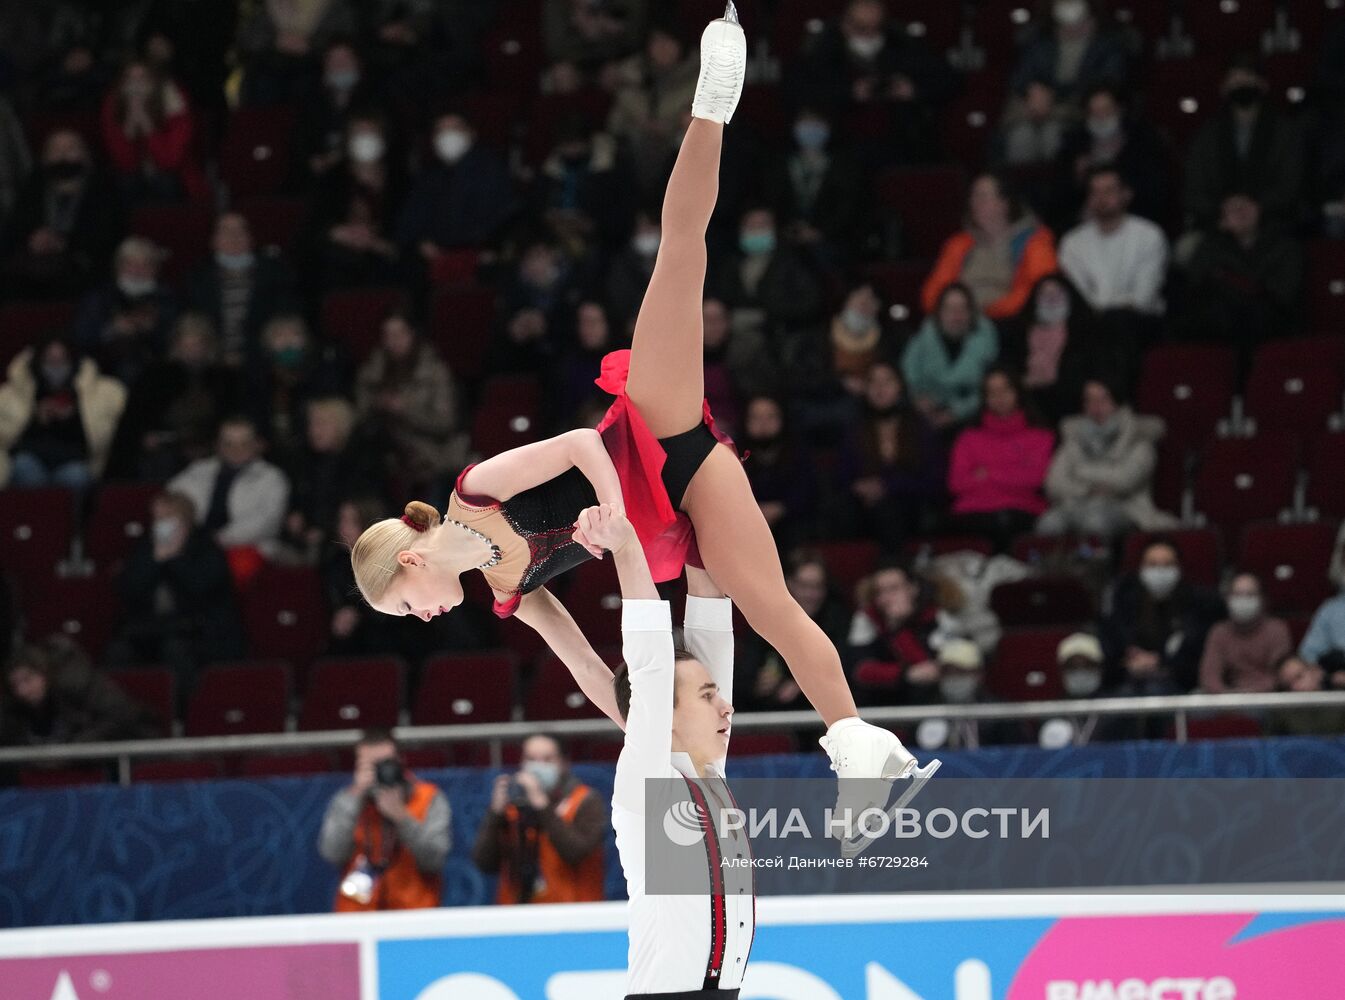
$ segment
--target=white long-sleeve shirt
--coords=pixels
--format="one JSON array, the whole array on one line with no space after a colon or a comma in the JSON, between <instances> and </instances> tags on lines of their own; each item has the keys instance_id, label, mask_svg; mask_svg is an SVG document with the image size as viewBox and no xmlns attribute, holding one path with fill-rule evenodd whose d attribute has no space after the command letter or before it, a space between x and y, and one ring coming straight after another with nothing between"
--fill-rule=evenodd
<instances>
[{"instance_id":1,"label":"white long-sleeve shirt","mask_svg":"<svg viewBox=\"0 0 1345 1000\"><path fill-rule=\"evenodd\" d=\"M1128 215L1115 231L1105 234L1095 221L1089 220L1065 235L1059 247L1059 265L1095 310L1129 308L1145 314L1161 314L1165 307L1161 294L1168 260L1168 242L1161 228L1149 220Z\"/></svg>"},{"instance_id":2,"label":"white long-sleeve shirt","mask_svg":"<svg viewBox=\"0 0 1345 1000\"><path fill-rule=\"evenodd\" d=\"M671 751L675 667L669 604L664 601L623 601L623 654L630 674L631 696L624 746L617 764L612 805L612 820L629 896L628 994L695 991L704 986L713 946L712 901L699 894L646 895L645 779L698 778L689 754ZM688 597L684 626L684 644L726 694L733 689L733 642L731 601ZM741 985L755 928L755 903L750 872L738 868L732 877L725 875L723 944L719 988L732 989ZM723 776L726 756L708 764L699 786L714 799L730 800ZM738 831L718 839L719 857L750 857L745 835Z\"/></svg>"}]
</instances>

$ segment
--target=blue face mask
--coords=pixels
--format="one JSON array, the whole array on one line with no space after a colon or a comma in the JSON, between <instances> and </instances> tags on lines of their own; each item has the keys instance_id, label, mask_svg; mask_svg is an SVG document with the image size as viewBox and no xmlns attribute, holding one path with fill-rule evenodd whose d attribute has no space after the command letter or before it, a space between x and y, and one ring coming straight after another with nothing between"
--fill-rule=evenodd
<instances>
[{"instance_id":1,"label":"blue face mask","mask_svg":"<svg viewBox=\"0 0 1345 1000\"><path fill-rule=\"evenodd\" d=\"M826 146L830 137L830 127L823 121L799 121L794 127L794 139L802 149L812 151L820 150Z\"/></svg>"},{"instance_id":2,"label":"blue face mask","mask_svg":"<svg viewBox=\"0 0 1345 1000\"><path fill-rule=\"evenodd\" d=\"M219 253L215 255L217 264L223 269L236 272L245 270L253 266L256 257L251 251L242 253Z\"/></svg>"},{"instance_id":3,"label":"blue face mask","mask_svg":"<svg viewBox=\"0 0 1345 1000\"><path fill-rule=\"evenodd\" d=\"M560 776L560 771L558 765L550 762L528 761L523 765L523 769L536 777L543 790L550 792L557 786Z\"/></svg>"},{"instance_id":4,"label":"blue face mask","mask_svg":"<svg viewBox=\"0 0 1345 1000\"><path fill-rule=\"evenodd\" d=\"M743 253L749 256L759 256L772 253L776 247L776 237L774 231L758 231L756 232L745 232L740 235L740 247Z\"/></svg>"}]
</instances>

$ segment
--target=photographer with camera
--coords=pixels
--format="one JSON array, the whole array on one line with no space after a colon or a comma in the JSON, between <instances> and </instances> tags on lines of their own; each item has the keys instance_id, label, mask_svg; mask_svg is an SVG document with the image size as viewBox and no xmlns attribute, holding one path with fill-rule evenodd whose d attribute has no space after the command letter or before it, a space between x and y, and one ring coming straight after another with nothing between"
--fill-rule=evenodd
<instances>
[{"instance_id":1,"label":"photographer with camera","mask_svg":"<svg viewBox=\"0 0 1345 1000\"><path fill-rule=\"evenodd\" d=\"M324 817L318 845L320 855L344 872L334 907L339 912L432 908L440 904L443 868L450 846L450 806L437 786L420 780L404 769L396 743L388 729L366 729L355 748L356 760L353 783L333 797Z\"/></svg>"},{"instance_id":2,"label":"photographer with camera","mask_svg":"<svg viewBox=\"0 0 1345 1000\"><path fill-rule=\"evenodd\" d=\"M538 733L523 742L521 768L516 774L501 774L495 779L490 806L476 839L472 858L482 872L499 874L497 902L501 904L598 901L604 898L603 842L607 831L607 806L598 793L572 776L565 752L556 738Z\"/></svg>"}]
</instances>

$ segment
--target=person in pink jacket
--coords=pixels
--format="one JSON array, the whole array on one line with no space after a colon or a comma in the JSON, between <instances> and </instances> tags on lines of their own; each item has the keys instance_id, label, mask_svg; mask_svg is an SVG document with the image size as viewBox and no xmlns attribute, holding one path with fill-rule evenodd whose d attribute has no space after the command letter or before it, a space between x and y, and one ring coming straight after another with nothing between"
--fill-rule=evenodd
<instances>
[{"instance_id":1,"label":"person in pink jacket","mask_svg":"<svg viewBox=\"0 0 1345 1000\"><path fill-rule=\"evenodd\" d=\"M1031 532L1036 519L1048 506L1042 492L1055 441L1052 431L1034 426L1023 406L1021 387L1015 375L998 366L987 372L983 382L983 409L979 423L962 432L955 442L950 463L949 489L953 499L951 528L958 532L984 536L992 541L998 551L1006 551L1016 535Z\"/></svg>"}]
</instances>

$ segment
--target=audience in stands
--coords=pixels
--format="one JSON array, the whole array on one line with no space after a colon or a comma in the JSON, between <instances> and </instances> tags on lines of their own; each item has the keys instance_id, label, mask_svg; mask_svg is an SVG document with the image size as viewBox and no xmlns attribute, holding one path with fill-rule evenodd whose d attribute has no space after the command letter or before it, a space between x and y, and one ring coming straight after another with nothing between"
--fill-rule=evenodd
<instances>
[{"instance_id":1,"label":"audience in stands","mask_svg":"<svg viewBox=\"0 0 1345 1000\"><path fill-rule=\"evenodd\" d=\"M675 32L657 24L650 30L642 54L621 64L613 104L606 123L606 130L624 145L630 153L639 189L652 196L662 181L669 158L677 150L684 125L684 117L694 95L699 71L699 56L686 53L682 40Z\"/></svg>"},{"instance_id":2,"label":"audience in stands","mask_svg":"<svg viewBox=\"0 0 1345 1000\"><path fill-rule=\"evenodd\" d=\"M637 214L634 231L629 244L614 255L609 269L605 287L607 308L613 324L619 329L628 332L633 331L635 320L649 283L661 242L661 224L656 216L648 212Z\"/></svg>"},{"instance_id":3,"label":"audience in stands","mask_svg":"<svg viewBox=\"0 0 1345 1000\"><path fill-rule=\"evenodd\" d=\"M1292 642L1288 626L1282 619L1268 615L1265 608L1261 582L1254 573L1241 572L1230 580L1226 596L1227 620L1215 624L1209 631L1199 669L1200 689L1210 693L1261 693L1275 690L1277 685L1276 666L1292 651Z\"/></svg>"},{"instance_id":4,"label":"audience in stands","mask_svg":"<svg viewBox=\"0 0 1345 1000\"><path fill-rule=\"evenodd\" d=\"M117 593L126 611L119 634L107 656L109 661L131 666L146 663L163 664L175 671L177 706L187 706L199 670L208 663L241 659L246 653L241 623L234 599L233 582L224 552L198 521L197 508L189 496L168 490L151 501L149 530L132 551L117 581Z\"/></svg>"},{"instance_id":5,"label":"audience in stands","mask_svg":"<svg viewBox=\"0 0 1345 1000\"><path fill-rule=\"evenodd\" d=\"M1031 168L1055 163L1065 136L1077 117L1076 111L1066 102L1059 101L1051 79L1033 79L1027 81L1022 91L1014 95L1001 118L995 136L991 159L1007 168Z\"/></svg>"},{"instance_id":6,"label":"audience in stands","mask_svg":"<svg viewBox=\"0 0 1345 1000\"><path fill-rule=\"evenodd\" d=\"M986 373L998 358L1000 348L998 331L993 323L977 309L977 300L966 285L955 281L941 291L929 316L907 344L902 356L902 370L908 391L916 407L935 428L947 430L969 422L980 409L982 383Z\"/></svg>"},{"instance_id":7,"label":"audience in stands","mask_svg":"<svg viewBox=\"0 0 1345 1000\"><path fill-rule=\"evenodd\" d=\"M219 428L215 456L194 461L168 483L168 490L186 495L193 503L197 524L224 549L254 549L265 555L275 550L283 523L291 486L282 471L262 458L265 445L255 425L248 417L232 416L223 421Z\"/></svg>"},{"instance_id":8,"label":"audience in stands","mask_svg":"<svg viewBox=\"0 0 1345 1000\"><path fill-rule=\"evenodd\" d=\"M284 0L265 0L252 6L239 25L237 44L244 68L241 92L249 104L274 104L288 102L300 96L312 74L312 57L326 48L335 38L350 35L356 27L356 4L351 0L314 0L304 3L289 3Z\"/></svg>"},{"instance_id":9,"label":"audience in stands","mask_svg":"<svg viewBox=\"0 0 1345 1000\"><path fill-rule=\"evenodd\" d=\"M198 128L185 92L148 62L134 61L127 64L102 104L100 123L103 145L127 201L132 203L150 200L204 200L210 194L207 179L196 157L195 135Z\"/></svg>"},{"instance_id":10,"label":"audience in stands","mask_svg":"<svg viewBox=\"0 0 1345 1000\"><path fill-rule=\"evenodd\" d=\"M579 113L571 113L554 126L554 146L541 165L534 187L531 216L541 220L548 235L576 261L585 261L589 255L612 250L631 237L631 222L637 206L636 189L632 170L616 140L607 133L593 130Z\"/></svg>"},{"instance_id":11,"label":"audience in stands","mask_svg":"<svg viewBox=\"0 0 1345 1000\"><path fill-rule=\"evenodd\" d=\"M769 394L779 381L778 363L767 345L767 339L754 325L736 326L726 303L718 298L705 298L702 306L705 382L706 394L719 425L731 430L740 426L740 402L758 394Z\"/></svg>"},{"instance_id":12,"label":"audience in stands","mask_svg":"<svg viewBox=\"0 0 1345 1000\"><path fill-rule=\"evenodd\" d=\"M394 311L382 321L379 345L360 368L355 381L355 400L358 419L364 431L386 441L390 451L388 472L408 491L435 505L445 506L448 479L465 465L467 440L459 430L458 400L452 374L432 344L424 338L408 313Z\"/></svg>"},{"instance_id":13,"label":"audience in stands","mask_svg":"<svg viewBox=\"0 0 1345 1000\"><path fill-rule=\"evenodd\" d=\"M1097 636L1079 631L1068 636L1058 644L1056 656L1062 686L1066 699L1078 701L1104 696L1102 688L1105 664L1102 647ZM1058 717L1043 720L1038 733L1038 744L1045 749L1058 750L1068 746L1080 746L1103 741L1114 719L1093 714L1084 716Z\"/></svg>"},{"instance_id":14,"label":"audience in stands","mask_svg":"<svg viewBox=\"0 0 1345 1000\"><path fill-rule=\"evenodd\" d=\"M992 704L997 700L985 689L985 666L981 651L974 641L955 637L945 642L938 651L936 662L938 672L936 704L955 706ZM998 720L984 720L961 718L942 718L935 715L923 720L916 729L916 742L923 750L932 751L946 748L975 750L981 747L1025 742L1027 731L1023 724L1010 719Z\"/></svg>"},{"instance_id":15,"label":"audience in stands","mask_svg":"<svg viewBox=\"0 0 1345 1000\"><path fill-rule=\"evenodd\" d=\"M217 334L219 352L224 363L234 368L260 362L262 353L261 331L275 315L296 308L294 279L289 267L273 247L257 251L248 219L238 212L225 212L216 221L212 237L213 258L198 270L190 280L185 300L189 307L209 317Z\"/></svg>"},{"instance_id":16,"label":"audience in stands","mask_svg":"<svg viewBox=\"0 0 1345 1000\"><path fill-rule=\"evenodd\" d=\"M433 784L420 780L404 766L398 745L388 730L366 729L356 746L353 783L333 796L324 815L318 842L319 854L341 872L342 878L334 906L337 913L435 908L441 904L442 870L451 846L451 807L442 792Z\"/></svg>"},{"instance_id":17,"label":"audience in stands","mask_svg":"<svg viewBox=\"0 0 1345 1000\"><path fill-rule=\"evenodd\" d=\"M808 539L804 537L815 519L817 504L817 493L812 457L792 432L781 401L773 396L759 395L747 400L738 441L746 457L744 465L755 499L781 550L786 552Z\"/></svg>"},{"instance_id":18,"label":"audience in stands","mask_svg":"<svg viewBox=\"0 0 1345 1000\"><path fill-rule=\"evenodd\" d=\"M905 564L890 561L862 581L857 589L858 610L854 614L846 641L846 658L851 664L851 680L861 704L935 703L939 700L936 689L941 674L929 641L935 625L934 608L923 598L921 582Z\"/></svg>"},{"instance_id":19,"label":"audience in stands","mask_svg":"<svg viewBox=\"0 0 1345 1000\"><path fill-rule=\"evenodd\" d=\"M481 872L498 875L496 902L503 904L600 902L604 897L603 847L608 827L608 808L600 794L573 775L565 749L557 738L539 733L524 740L519 771L497 775L492 788L490 804L477 834L471 857Z\"/></svg>"},{"instance_id":20,"label":"audience in stands","mask_svg":"<svg viewBox=\"0 0 1345 1000\"><path fill-rule=\"evenodd\" d=\"M979 424L960 432L951 454L948 481L955 531L987 537L998 552L1007 551L1014 536L1028 532L1048 507L1042 493L1051 460L1054 435L1050 430L1035 426L1024 406L1021 388L1014 374L999 367L987 372L983 385L984 406Z\"/></svg>"},{"instance_id":21,"label":"audience in stands","mask_svg":"<svg viewBox=\"0 0 1345 1000\"><path fill-rule=\"evenodd\" d=\"M1036 531L1044 535L1085 535L1111 539L1131 530L1158 531L1178 527L1178 519L1156 508L1150 492L1157 461L1157 445L1166 430L1161 418L1139 415L1118 400L1116 391L1105 381L1093 378L1083 386L1083 414L1065 419L1061 425L1061 445L1053 457L1044 487L1052 506L1037 522Z\"/></svg>"},{"instance_id":22,"label":"audience in stands","mask_svg":"<svg viewBox=\"0 0 1345 1000\"><path fill-rule=\"evenodd\" d=\"M84 651L64 636L54 636L38 644L22 646L6 662L3 688L0 692L0 745L33 745L100 742L114 740L148 739L166 735L150 712L130 699L112 680L94 668Z\"/></svg>"},{"instance_id":23,"label":"audience in stands","mask_svg":"<svg viewBox=\"0 0 1345 1000\"><path fill-rule=\"evenodd\" d=\"M75 337L80 348L92 356L106 373L128 384L133 384L146 367L163 354L177 311L176 297L162 279L161 270L165 252L149 240L133 236L122 241L114 252L112 279L85 296L74 324Z\"/></svg>"},{"instance_id":24,"label":"audience in stands","mask_svg":"<svg viewBox=\"0 0 1345 1000\"><path fill-rule=\"evenodd\" d=\"M740 632L736 638L738 667L735 673L733 704L744 710L777 710L802 707L806 703L783 658L756 633L749 630ZM785 558L786 585L792 597L838 649L842 649L850 619L849 602L833 583L825 557L815 549L799 548Z\"/></svg>"},{"instance_id":25,"label":"audience in stands","mask_svg":"<svg viewBox=\"0 0 1345 1000\"><path fill-rule=\"evenodd\" d=\"M852 397L859 397L864 393L871 367L880 359L891 356L890 341L881 316L882 302L872 284L864 283L851 288L842 305L831 321L829 339L819 342L819 359L815 366L822 371L821 379Z\"/></svg>"},{"instance_id":26,"label":"audience in stands","mask_svg":"<svg viewBox=\"0 0 1345 1000\"><path fill-rule=\"evenodd\" d=\"M1319 607L1314 615L1310 626L1299 647L1299 655L1306 661L1329 669L1334 672L1345 670L1345 592L1328 600Z\"/></svg>"},{"instance_id":27,"label":"audience in stands","mask_svg":"<svg viewBox=\"0 0 1345 1000\"><path fill-rule=\"evenodd\" d=\"M327 176L342 163L346 155L345 142L349 116L362 106L371 103L371 82L366 78L360 53L349 37L335 36L323 51L321 77L308 83L303 99L298 102L294 142L295 165L292 172L304 183Z\"/></svg>"},{"instance_id":28,"label":"audience in stands","mask_svg":"<svg viewBox=\"0 0 1345 1000\"><path fill-rule=\"evenodd\" d=\"M331 526L336 520L340 505L355 484L377 484L380 480L379 464L368 434L356 433L356 410L345 397L333 395L310 399L306 404L304 446L286 458L285 469L291 485L284 535L286 541L307 565L316 563Z\"/></svg>"},{"instance_id":29,"label":"audience in stands","mask_svg":"<svg viewBox=\"0 0 1345 1000\"><path fill-rule=\"evenodd\" d=\"M114 190L96 166L84 136L72 129L54 129L43 142L40 161L21 189L8 220L0 216L0 273L10 287L0 294L29 297L67 297L84 292L92 282L106 272L108 258L122 231L121 205Z\"/></svg>"},{"instance_id":30,"label":"audience in stands","mask_svg":"<svg viewBox=\"0 0 1345 1000\"><path fill-rule=\"evenodd\" d=\"M966 228L945 240L933 269L923 285L921 300L926 313L934 312L944 290L958 281L966 286L989 318L996 320L1010 317L1021 309L1038 279L1058 268L1054 237L1021 202L1007 180L997 174L983 173L974 179L969 190Z\"/></svg>"},{"instance_id":31,"label":"audience in stands","mask_svg":"<svg viewBox=\"0 0 1345 1000\"><path fill-rule=\"evenodd\" d=\"M789 331L821 319L824 304L821 283L802 253L780 234L774 210L766 207L755 207L743 212L736 249L710 268L707 290L732 310L734 328L752 330L770 338L779 338Z\"/></svg>"},{"instance_id":32,"label":"audience in stands","mask_svg":"<svg viewBox=\"0 0 1345 1000\"><path fill-rule=\"evenodd\" d=\"M777 160L764 177L766 197L787 237L795 244L807 251L819 266L838 267L852 259L860 243L863 226L861 168L857 160L832 138L832 123L823 112L805 107L796 116L792 131L794 146L786 157Z\"/></svg>"},{"instance_id":33,"label":"audience in stands","mask_svg":"<svg viewBox=\"0 0 1345 1000\"><path fill-rule=\"evenodd\" d=\"M339 394L350 381L344 358L335 344L319 342L305 321L298 313L279 313L267 322L261 333L259 354L248 370L246 383L247 403L245 410L252 418L280 462L303 445L306 406L313 399Z\"/></svg>"},{"instance_id":34,"label":"audience in stands","mask_svg":"<svg viewBox=\"0 0 1345 1000\"><path fill-rule=\"evenodd\" d=\"M107 464L117 426L126 405L127 393L124 384L101 373L93 359L83 357L67 337L53 336L20 351L9 364L6 381L0 385L0 487L30 488L59 486L81 491L100 477Z\"/></svg>"},{"instance_id":35,"label":"audience in stands","mask_svg":"<svg viewBox=\"0 0 1345 1000\"><path fill-rule=\"evenodd\" d=\"M1108 686L1119 696L1143 696L1185 693L1195 688L1208 630L1225 615L1217 596L1183 578L1180 552L1172 541L1160 539L1151 542L1144 548L1137 573L1122 576L1111 596L1110 611L1101 621L1101 636L1108 663ZM1142 725L1130 735L1153 730Z\"/></svg>"},{"instance_id":36,"label":"audience in stands","mask_svg":"<svg viewBox=\"0 0 1345 1000\"><path fill-rule=\"evenodd\" d=\"M1279 231L1296 226L1302 213L1305 177L1305 147L1299 122L1273 105L1265 72L1257 59L1242 54L1232 58L1222 83L1223 106L1204 123L1191 142L1186 157L1184 207L1190 226L1209 229L1218 223L1229 197L1243 193L1263 208L1267 230Z\"/></svg>"},{"instance_id":37,"label":"audience in stands","mask_svg":"<svg viewBox=\"0 0 1345 1000\"><path fill-rule=\"evenodd\" d=\"M1127 310L1146 315L1160 314L1165 307L1162 295L1167 267L1168 243L1163 231L1156 223L1128 212L1134 194L1125 177L1113 166L1094 167L1088 175L1084 222L1067 233L1061 241L1059 255L1060 269L1069 277L1092 308L1098 311Z\"/></svg>"},{"instance_id":38,"label":"audience in stands","mask_svg":"<svg viewBox=\"0 0 1345 1000\"><path fill-rule=\"evenodd\" d=\"M846 520L887 548L894 549L920 531L943 496L947 462L947 450L929 422L910 399L902 377L894 365L881 359L870 366L862 399L863 410L858 419L851 422L841 448L836 476L838 482L847 486L851 501Z\"/></svg>"},{"instance_id":39,"label":"audience in stands","mask_svg":"<svg viewBox=\"0 0 1345 1000\"><path fill-rule=\"evenodd\" d=\"M1345 663L1338 663L1329 669L1311 662L1299 655L1291 654L1285 656L1276 667L1277 690L1301 693L1345 690ZM1311 712L1295 712L1283 711L1270 713L1265 730L1272 735L1338 735L1345 731L1345 708L1322 708Z\"/></svg>"},{"instance_id":40,"label":"audience in stands","mask_svg":"<svg viewBox=\"0 0 1345 1000\"><path fill-rule=\"evenodd\" d=\"M1011 77L1012 85L1020 92L1033 80L1047 81L1063 99L1076 100L1101 83L1124 84L1129 76L1129 54L1124 38L1106 22L1102 4L1097 0L1055 0L1051 3L1039 5L1049 15L1038 18L1034 36L1023 48Z\"/></svg>"},{"instance_id":41,"label":"audience in stands","mask_svg":"<svg viewBox=\"0 0 1345 1000\"><path fill-rule=\"evenodd\" d=\"M631 54L638 48L645 35L650 5L647 0L612 0L599 5L583 0L546 0L542 9L542 28L544 44L548 59L553 62L568 62L591 67Z\"/></svg>"}]
</instances>

